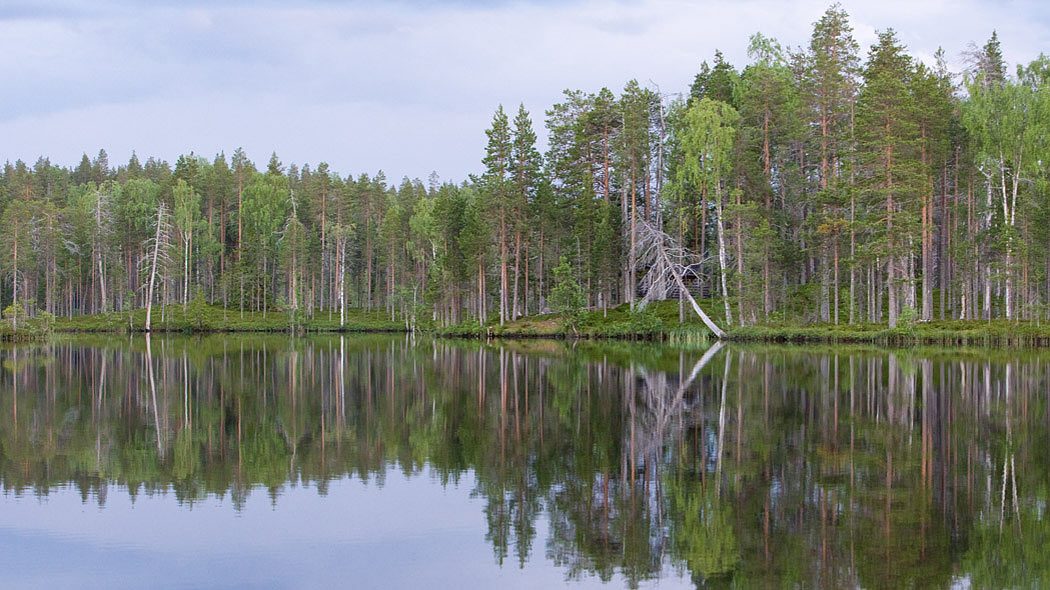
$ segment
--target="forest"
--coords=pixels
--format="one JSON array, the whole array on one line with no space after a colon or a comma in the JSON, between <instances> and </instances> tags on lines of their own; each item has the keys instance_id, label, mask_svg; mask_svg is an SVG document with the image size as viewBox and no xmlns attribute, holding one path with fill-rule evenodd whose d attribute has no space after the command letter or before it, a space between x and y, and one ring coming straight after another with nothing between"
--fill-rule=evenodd
<instances>
[{"instance_id":1,"label":"forest","mask_svg":"<svg viewBox=\"0 0 1050 590\"><path fill-rule=\"evenodd\" d=\"M910 55L891 28L863 56L846 13L834 4L814 24L808 45L790 49L758 33L749 39L749 63L738 69L718 53L702 64L687 92L667 93L632 79L620 90L570 90L545 114L546 150L538 148L537 123L526 107L496 109L485 138L479 137L480 173L456 184L439 179L389 181L382 172L342 176L326 163L285 165L275 153L260 167L241 149L207 158L190 152L171 163L155 158L111 164L104 149L68 168L47 159L5 163L0 180L0 308L13 323L35 315L72 316L202 301L242 312L286 311L306 318L343 316L351 309L382 310L392 319L418 325L503 324L525 316L576 309L635 308L652 299L678 298L681 319L694 312L681 300L685 289L722 328L772 323L886 324L944 319L1038 321L1050 316L1050 58L1009 67L995 32L985 44L955 49L966 64L963 72L950 71L944 50L931 65ZM655 235L670 245L678 287L653 278L653 262L642 253Z\"/></svg>"}]
</instances>

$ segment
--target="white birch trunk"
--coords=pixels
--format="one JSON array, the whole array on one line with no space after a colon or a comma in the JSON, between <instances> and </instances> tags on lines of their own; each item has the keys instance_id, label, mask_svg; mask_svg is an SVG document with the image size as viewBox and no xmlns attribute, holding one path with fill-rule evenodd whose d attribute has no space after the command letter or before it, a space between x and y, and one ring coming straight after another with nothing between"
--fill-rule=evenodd
<instances>
[{"instance_id":1,"label":"white birch trunk","mask_svg":"<svg viewBox=\"0 0 1050 590\"><path fill-rule=\"evenodd\" d=\"M724 232L722 200L721 195L716 195L717 233L719 256L719 266L721 282L721 288L725 311L727 327L732 325L732 318L730 305L728 296L726 272L727 268L727 258Z\"/></svg>"}]
</instances>

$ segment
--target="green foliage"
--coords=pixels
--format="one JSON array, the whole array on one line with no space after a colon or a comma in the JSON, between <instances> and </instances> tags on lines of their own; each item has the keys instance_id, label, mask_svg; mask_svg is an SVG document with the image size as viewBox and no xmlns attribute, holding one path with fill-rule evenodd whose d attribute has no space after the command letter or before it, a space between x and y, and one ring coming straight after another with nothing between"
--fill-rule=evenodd
<instances>
[{"instance_id":1,"label":"green foliage","mask_svg":"<svg viewBox=\"0 0 1050 590\"><path fill-rule=\"evenodd\" d=\"M203 292L200 288L194 292L194 295L188 306L186 314L187 320L192 331L197 332L205 332L213 329L210 320L209 307Z\"/></svg>"},{"instance_id":2,"label":"green foliage","mask_svg":"<svg viewBox=\"0 0 1050 590\"><path fill-rule=\"evenodd\" d=\"M17 341L28 341L46 339L53 333L56 317L47 311L38 312L34 317L28 317L21 303L13 303L3 310L2 317L8 322L0 327L0 341L8 340Z\"/></svg>"},{"instance_id":3,"label":"green foliage","mask_svg":"<svg viewBox=\"0 0 1050 590\"><path fill-rule=\"evenodd\" d=\"M648 306L643 308L639 307L635 307L630 313L630 322L634 333L642 335L651 335L659 333L663 328L663 322L655 310Z\"/></svg>"},{"instance_id":4,"label":"green foliage","mask_svg":"<svg viewBox=\"0 0 1050 590\"><path fill-rule=\"evenodd\" d=\"M909 306L904 306L901 311L896 329L899 333L906 334L910 333L914 329L918 316L918 312L913 308Z\"/></svg>"},{"instance_id":5,"label":"green foliage","mask_svg":"<svg viewBox=\"0 0 1050 590\"><path fill-rule=\"evenodd\" d=\"M53 332L56 319L54 315L46 311L41 311L32 319L31 324L35 331L43 335L49 335Z\"/></svg>"},{"instance_id":6,"label":"green foliage","mask_svg":"<svg viewBox=\"0 0 1050 590\"><path fill-rule=\"evenodd\" d=\"M728 104L705 97L697 102L685 111L681 133L681 143L683 151L683 163L676 181L681 184L689 183L710 194L721 194L723 181L731 168L730 156L736 132L735 126L739 119L739 113Z\"/></svg>"},{"instance_id":7,"label":"green foliage","mask_svg":"<svg viewBox=\"0 0 1050 590\"><path fill-rule=\"evenodd\" d=\"M553 271L554 282L549 299L551 307L556 313L562 314L566 322L566 326L574 332L577 332L581 319L581 313L585 300L580 286L576 279L573 267L565 256L560 259L559 264Z\"/></svg>"},{"instance_id":8,"label":"green foliage","mask_svg":"<svg viewBox=\"0 0 1050 590\"><path fill-rule=\"evenodd\" d=\"M707 99L730 104L734 102L735 89L738 82L738 74L726 60L720 50L716 50L714 56L714 66L709 66L706 61L701 64L700 71L695 77L690 89L690 102L698 102Z\"/></svg>"},{"instance_id":9,"label":"green foliage","mask_svg":"<svg viewBox=\"0 0 1050 590\"><path fill-rule=\"evenodd\" d=\"M26 316L24 308L19 302L13 302L12 304L3 309L2 317L10 322L12 329L17 329L22 322L23 324Z\"/></svg>"}]
</instances>

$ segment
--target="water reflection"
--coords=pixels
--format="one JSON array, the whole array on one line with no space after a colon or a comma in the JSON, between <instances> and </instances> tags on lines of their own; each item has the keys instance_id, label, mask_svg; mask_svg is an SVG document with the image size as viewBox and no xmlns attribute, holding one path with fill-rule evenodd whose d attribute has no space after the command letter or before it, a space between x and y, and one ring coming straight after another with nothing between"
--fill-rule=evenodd
<instances>
[{"instance_id":1,"label":"water reflection","mask_svg":"<svg viewBox=\"0 0 1050 590\"><path fill-rule=\"evenodd\" d=\"M382 484L390 475L428 473L441 484L469 481L484 513L484 537L503 568L547 562L571 579L622 577L630 587L673 573L685 574L696 586L912 587L1035 587L1049 581L1047 510L1050 416L1047 355L909 353L854 349L726 348L683 350L654 345L612 344L415 342L399 337L333 337L302 339L251 337L88 339L0 350L0 483L7 494L47 496L55 488L74 486L84 501L106 506L111 491L133 498L168 493L187 508L220 497L239 510L261 486L278 511L289 488L306 485L324 497L330 486L349 478Z\"/></svg>"}]
</instances>

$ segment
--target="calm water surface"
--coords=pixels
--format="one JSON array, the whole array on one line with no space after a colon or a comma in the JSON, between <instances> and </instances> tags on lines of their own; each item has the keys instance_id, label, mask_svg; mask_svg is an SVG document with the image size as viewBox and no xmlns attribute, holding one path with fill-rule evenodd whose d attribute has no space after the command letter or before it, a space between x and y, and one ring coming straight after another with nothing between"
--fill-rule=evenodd
<instances>
[{"instance_id":1,"label":"calm water surface","mask_svg":"<svg viewBox=\"0 0 1050 590\"><path fill-rule=\"evenodd\" d=\"M899 351L839 348L686 348L647 344L453 343L390 337L275 337L137 338L79 338L0 350L0 582L6 587L362 587L393 588L698 587L991 588L1050 586L1050 472L1050 353Z\"/></svg>"}]
</instances>

